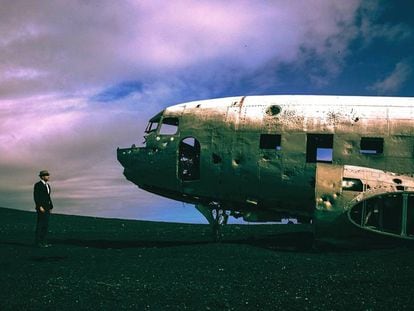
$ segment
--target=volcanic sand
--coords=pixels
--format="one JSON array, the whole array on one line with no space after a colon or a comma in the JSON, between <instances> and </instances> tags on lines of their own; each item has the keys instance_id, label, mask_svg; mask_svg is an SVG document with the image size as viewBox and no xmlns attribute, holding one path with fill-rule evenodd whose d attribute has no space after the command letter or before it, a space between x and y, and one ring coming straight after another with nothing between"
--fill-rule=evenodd
<instances>
[{"instance_id":1,"label":"volcanic sand","mask_svg":"<svg viewBox=\"0 0 414 311\"><path fill-rule=\"evenodd\" d=\"M314 249L311 225L228 225L223 229L224 237L220 243L212 242L210 226L206 225L152 222L72 216L54 214L51 218L49 240L51 248L37 248L33 246L34 229L36 218L36 213L0 208L0 310L115 310L283 310L412 310L414 306L414 249L406 247L352 250L330 248Z\"/></svg>"}]
</instances>

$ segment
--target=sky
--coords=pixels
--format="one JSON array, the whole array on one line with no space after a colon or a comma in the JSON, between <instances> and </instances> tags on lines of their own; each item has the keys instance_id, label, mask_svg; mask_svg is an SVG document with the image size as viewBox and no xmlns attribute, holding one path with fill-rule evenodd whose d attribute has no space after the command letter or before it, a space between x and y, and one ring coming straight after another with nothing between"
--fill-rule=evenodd
<instances>
[{"instance_id":1,"label":"sky","mask_svg":"<svg viewBox=\"0 0 414 311\"><path fill-rule=\"evenodd\" d=\"M24 210L34 210L32 190L39 171L45 169L50 171L55 209L57 213L163 221L204 222L203 217L190 205L162 198L141 190L124 178L122 166L116 161L116 148L141 144L147 120L167 106L193 100L244 95L299 94L414 96L414 2L410 0L385 1L375 0L297 0L293 1L203 0L186 1L136 0L70 0L47 1L0 0L0 206Z\"/></svg>"}]
</instances>

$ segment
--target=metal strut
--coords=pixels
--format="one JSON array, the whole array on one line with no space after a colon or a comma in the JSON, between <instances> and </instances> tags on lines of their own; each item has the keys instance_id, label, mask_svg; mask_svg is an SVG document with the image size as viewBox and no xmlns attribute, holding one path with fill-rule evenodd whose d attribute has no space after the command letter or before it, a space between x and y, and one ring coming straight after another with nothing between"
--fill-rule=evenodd
<instances>
[{"instance_id":1,"label":"metal strut","mask_svg":"<svg viewBox=\"0 0 414 311\"><path fill-rule=\"evenodd\" d=\"M221 209L214 209L211 211L215 221L214 220L213 229L213 237L215 241L219 241L223 238L223 234L221 229L227 224L228 220L228 216L225 210Z\"/></svg>"},{"instance_id":2,"label":"metal strut","mask_svg":"<svg viewBox=\"0 0 414 311\"><path fill-rule=\"evenodd\" d=\"M212 230L213 236L214 241L219 241L223 238L222 228L227 224L229 215L227 214L226 210L220 208L220 204L211 204L208 206L199 204L195 206L205 217L211 226Z\"/></svg>"}]
</instances>

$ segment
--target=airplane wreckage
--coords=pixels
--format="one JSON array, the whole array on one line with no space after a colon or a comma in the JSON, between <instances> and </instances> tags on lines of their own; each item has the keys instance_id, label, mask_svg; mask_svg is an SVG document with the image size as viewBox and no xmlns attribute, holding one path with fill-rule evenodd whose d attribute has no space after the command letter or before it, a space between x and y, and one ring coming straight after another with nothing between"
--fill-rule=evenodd
<instances>
[{"instance_id":1,"label":"airplane wreckage","mask_svg":"<svg viewBox=\"0 0 414 311\"><path fill-rule=\"evenodd\" d=\"M227 222L229 216L240 217L249 222L272 222L294 217L301 223L312 222L316 241L337 241L363 237L405 240L414 240L414 98L288 95L252 96L224 98L190 102L171 106L151 118L145 132L145 146L117 149L117 158L124 168L125 178L147 191L169 198L193 204L207 219L214 229L215 235L220 236L219 228Z\"/></svg>"}]
</instances>

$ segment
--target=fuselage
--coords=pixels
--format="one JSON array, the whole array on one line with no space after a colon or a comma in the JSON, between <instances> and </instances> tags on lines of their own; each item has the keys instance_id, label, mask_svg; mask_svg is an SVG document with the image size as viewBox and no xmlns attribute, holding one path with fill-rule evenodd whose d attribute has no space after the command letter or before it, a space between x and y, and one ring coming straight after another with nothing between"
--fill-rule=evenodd
<instances>
[{"instance_id":1,"label":"fuselage","mask_svg":"<svg viewBox=\"0 0 414 311\"><path fill-rule=\"evenodd\" d=\"M332 96L305 96L277 95L272 96L254 96L223 98L185 103L169 107L151 119L147 129L145 147L134 147L118 150L118 159L125 168L124 175L131 181L146 190L163 196L190 203L208 205L217 203L229 210L246 211L255 211L259 220L261 212L267 220L293 216L309 220L314 215L316 198L315 185L318 164L337 166L353 166L381 170L412 177L414 173L414 98Z\"/></svg>"}]
</instances>

